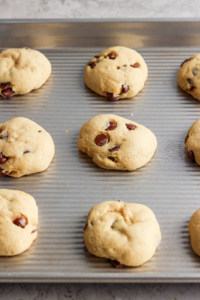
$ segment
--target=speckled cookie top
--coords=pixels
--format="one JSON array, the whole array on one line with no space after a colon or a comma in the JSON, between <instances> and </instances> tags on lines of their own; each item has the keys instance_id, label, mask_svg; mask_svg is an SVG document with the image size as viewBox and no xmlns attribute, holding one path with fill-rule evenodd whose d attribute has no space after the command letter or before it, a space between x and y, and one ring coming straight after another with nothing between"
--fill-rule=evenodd
<instances>
[{"instance_id":1,"label":"speckled cookie top","mask_svg":"<svg viewBox=\"0 0 200 300\"><path fill-rule=\"evenodd\" d=\"M114 101L124 98L129 98L134 96L142 89L147 78L148 72L147 66L143 58L139 53L132 49L120 46L116 46L107 49L96 55L90 60L86 66L85 71L84 80L87 86L92 90L99 94L108 98L109 100Z\"/></svg>"}]
</instances>

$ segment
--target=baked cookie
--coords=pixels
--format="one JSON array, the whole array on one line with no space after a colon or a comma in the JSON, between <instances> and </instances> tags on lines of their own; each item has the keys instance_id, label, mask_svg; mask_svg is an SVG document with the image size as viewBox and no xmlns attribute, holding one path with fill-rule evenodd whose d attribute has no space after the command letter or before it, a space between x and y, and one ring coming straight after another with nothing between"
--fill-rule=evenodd
<instances>
[{"instance_id":1,"label":"baked cookie","mask_svg":"<svg viewBox=\"0 0 200 300\"><path fill-rule=\"evenodd\" d=\"M154 134L147 128L137 123L116 115L108 114L104 115L97 115L85 123L81 128L78 140L78 146L80 150L90 156L98 166L107 169L113 169L133 171L145 165L152 157L157 147L157 140Z\"/></svg>"},{"instance_id":2,"label":"baked cookie","mask_svg":"<svg viewBox=\"0 0 200 300\"><path fill-rule=\"evenodd\" d=\"M141 204L110 201L106 201L96 205L91 209L86 220L84 230L84 242L88 251L95 256L107 258L118 262L121 264L128 266L140 266L150 259L154 254L161 240L161 234L159 225L153 212L146 206Z\"/></svg>"},{"instance_id":3,"label":"baked cookie","mask_svg":"<svg viewBox=\"0 0 200 300\"><path fill-rule=\"evenodd\" d=\"M200 209L198 209L192 216L189 223L189 231L190 235L191 243L192 248L196 254L200 256Z\"/></svg>"},{"instance_id":4,"label":"baked cookie","mask_svg":"<svg viewBox=\"0 0 200 300\"><path fill-rule=\"evenodd\" d=\"M20 48L18 49L12 48L0 52L0 95L5 98L9 98L15 95L20 94L18 95L26 94L33 90L40 88L46 81L49 77L51 73L51 65L49 61L41 52L27 48Z\"/></svg>"},{"instance_id":5,"label":"baked cookie","mask_svg":"<svg viewBox=\"0 0 200 300\"><path fill-rule=\"evenodd\" d=\"M0 256L10 256L19 254L23 252L30 247L32 243L37 237L38 215L38 209L34 198L30 195L24 192L16 190L0 189Z\"/></svg>"},{"instance_id":6,"label":"baked cookie","mask_svg":"<svg viewBox=\"0 0 200 300\"><path fill-rule=\"evenodd\" d=\"M192 95L192 96L200 101L200 54L195 54L197 55L192 56L184 61L182 63L178 72L177 79L179 87L188 93Z\"/></svg>"},{"instance_id":7,"label":"baked cookie","mask_svg":"<svg viewBox=\"0 0 200 300\"><path fill-rule=\"evenodd\" d=\"M18 117L7 121L4 123L0 124L0 173L4 175L8 175L14 177L19 177L30 174L45 171L43 170L47 169L54 155L55 150L53 141L49 133L44 129L36 123L26 118Z\"/></svg>"},{"instance_id":8,"label":"baked cookie","mask_svg":"<svg viewBox=\"0 0 200 300\"><path fill-rule=\"evenodd\" d=\"M196 161L197 164L200 165L200 141L199 137L200 125L200 119L193 123L188 132L185 139L185 149L186 153L191 160Z\"/></svg>"},{"instance_id":9,"label":"baked cookie","mask_svg":"<svg viewBox=\"0 0 200 300\"><path fill-rule=\"evenodd\" d=\"M119 46L111 47L103 51L99 54L95 56L90 60L86 66L85 70L84 79L86 86L98 94L107 97L109 100L114 101L124 98L129 98L134 96L142 89L147 78L148 72L147 66L143 58L139 53L132 49Z\"/></svg>"}]
</instances>

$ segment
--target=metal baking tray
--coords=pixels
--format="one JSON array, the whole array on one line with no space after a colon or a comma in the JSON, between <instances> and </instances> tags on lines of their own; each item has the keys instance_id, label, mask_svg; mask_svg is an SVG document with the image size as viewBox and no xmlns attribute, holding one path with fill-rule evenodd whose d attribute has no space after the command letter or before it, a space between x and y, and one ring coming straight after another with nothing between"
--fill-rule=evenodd
<instances>
[{"instance_id":1,"label":"metal baking tray","mask_svg":"<svg viewBox=\"0 0 200 300\"><path fill-rule=\"evenodd\" d=\"M5 188L22 190L33 195L39 205L39 236L30 249L21 255L8 258L0 257L0 282L7 282L200 282L200 260L191 250L188 232L188 222L192 214L200 205L200 168L187 158L184 151L184 138L188 129L193 122L200 117L200 103L179 89L176 82L176 76L180 63L189 56L199 51L200 43L200 22L171 21L111 21L98 22L92 21L50 21L0 20L0 39L1 49L11 47L21 47L25 46L40 49L52 62L52 76L43 87L24 96L16 96L9 100L0 100L0 122L19 116L27 117L37 122L52 134L56 147L56 154L49 168L45 172L16 179L0 176L0 187ZM162 243L152 259L140 268L113 269L107 259L96 258L86 252L82 239L84 221L90 208L101 201L120 199L126 202L144 203L154 211L160 224L162 233ZM89 158L78 150L77 141L79 130L83 123L93 116L102 113L113 113L135 121L148 127L156 134L158 141L158 148L154 157L145 167L133 172L105 170L97 167ZM88 60L103 49L113 45L122 45L136 49L142 54L148 64L149 74L145 87L134 99L124 100L113 103L87 89L83 81L84 67Z\"/></svg>"}]
</instances>

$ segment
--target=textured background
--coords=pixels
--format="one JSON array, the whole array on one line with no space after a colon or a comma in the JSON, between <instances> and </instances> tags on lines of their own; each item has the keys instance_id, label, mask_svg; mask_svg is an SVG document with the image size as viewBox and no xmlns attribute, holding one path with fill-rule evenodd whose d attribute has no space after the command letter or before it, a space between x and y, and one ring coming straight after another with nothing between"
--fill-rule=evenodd
<instances>
[{"instance_id":1,"label":"textured background","mask_svg":"<svg viewBox=\"0 0 200 300\"><path fill-rule=\"evenodd\" d=\"M0 0L0 19L11 18L82 18L166 18L199 18L200 14L200 0L187 1L183 0L176 1L172 0L138 0L134 1L128 0L98 0L94 1L90 0L78 0L74 1L56 0ZM157 299L161 300L170 299L174 300L185 299L199 299L200 291L200 285L196 284L54 284L0 284L0 299L12 299L16 300L33 299L79 299L83 300L104 299L114 299L118 300L123 299Z\"/></svg>"}]
</instances>

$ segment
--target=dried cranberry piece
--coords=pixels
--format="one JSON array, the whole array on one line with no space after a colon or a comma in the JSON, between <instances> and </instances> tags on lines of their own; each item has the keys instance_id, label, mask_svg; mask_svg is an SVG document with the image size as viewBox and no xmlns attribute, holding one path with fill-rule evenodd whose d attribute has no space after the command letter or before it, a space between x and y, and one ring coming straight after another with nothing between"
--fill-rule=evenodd
<instances>
[{"instance_id":1,"label":"dried cranberry piece","mask_svg":"<svg viewBox=\"0 0 200 300\"><path fill-rule=\"evenodd\" d=\"M107 98L111 101L117 101L119 97L114 95L113 93L108 93L107 91Z\"/></svg>"},{"instance_id":2,"label":"dried cranberry piece","mask_svg":"<svg viewBox=\"0 0 200 300\"><path fill-rule=\"evenodd\" d=\"M0 135L0 139L4 139L8 138L8 135Z\"/></svg>"},{"instance_id":3,"label":"dried cranberry piece","mask_svg":"<svg viewBox=\"0 0 200 300\"><path fill-rule=\"evenodd\" d=\"M139 68L140 66L141 65L137 62L131 65L130 66L134 68Z\"/></svg>"},{"instance_id":4,"label":"dried cranberry piece","mask_svg":"<svg viewBox=\"0 0 200 300\"><path fill-rule=\"evenodd\" d=\"M110 260L110 264L111 262L112 267L117 268L124 268L124 265L120 263L116 260Z\"/></svg>"},{"instance_id":5,"label":"dried cranberry piece","mask_svg":"<svg viewBox=\"0 0 200 300\"><path fill-rule=\"evenodd\" d=\"M28 150L24 151L23 154L26 154L31 152Z\"/></svg>"},{"instance_id":6,"label":"dried cranberry piece","mask_svg":"<svg viewBox=\"0 0 200 300\"><path fill-rule=\"evenodd\" d=\"M9 87L10 86L10 82L0 82L0 87L1 89L5 89Z\"/></svg>"},{"instance_id":7,"label":"dried cranberry piece","mask_svg":"<svg viewBox=\"0 0 200 300\"><path fill-rule=\"evenodd\" d=\"M194 89L194 84L192 79L188 78L186 81L188 84L189 82L190 87L188 88L186 88L186 90L191 91Z\"/></svg>"},{"instance_id":8,"label":"dried cranberry piece","mask_svg":"<svg viewBox=\"0 0 200 300\"><path fill-rule=\"evenodd\" d=\"M120 146L116 146L114 147L110 149L109 148L109 152L114 152L119 150L120 148Z\"/></svg>"},{"instance_id":9,"label":"dried cranberry piece","mask_svg":"<svg viewBox=\"0 0 200 300\"><path fill-rule=\"evenodd\" d=\"M99 58L100 56L99 55L95 55L94 58Z\"/></svg>"},{"instance_id":10,"label":"dried cranberry piece","mask_svg":"<svg viewBox=\"0 0 200 300\"><path fill-rule=\"evenodd\" d=\"M127 93L129 90L129 86L124 84L123 86L122 84L122 89L121 93Z\"/></svg>"},{"instance_id":11,"label":"dried cranberry piece","mask_svg":"<svg viewBox=\"0 0 200 300\"><path fill-rule=\"evenodd\" d=\"M115 161L114 157L110 156L109 155L108 159L114 162L115 162Z\"/></svg>"},{"instance_id":12,"label":"dried cranberry piece","mask_svg":"<svg viewBox=\"0 0 200 300\"><path fill-rule=\"evenodd\" d=\"M39 133L43 132L41 131L43 130L38 130Z\"/></svg>"},{"instance_id":13,"label":"dried cranberry piece","mask_svg":"<svg viewBox=\"0 0 200 300\"><path fill-rule=\"evenodd\" d=\"M106 56L110 58L108 59L112 59L112 60L116 59L117 55L117 53L113 51L111 52Z\"/></svg>"},{"instance_id":14,"label":"dried cranberry piece","mask_svg":"<svg viewBox=\"0 0 200 300\"><path fill-rule=\"evenodd\" d=\"M95 61L91 61L87 64L92 68L94 68L96 66L96 62Z\"/></svg>"},{"instance_id":15,"label":"dried cranberry piece","mask_svg":"<svg viewBox=\"0 0 200 300\"><path fill-rule=\"evenodd\" d=\"M105 144L109 142L110 139L108 138L110 137L104 134L100 134L98 135L97 135L94 141L95 141L96 145L100 146L104 146Z\"/></svg>"},{"instance_id":16,"label":"dried cranberry piece","mask_svg":"<svg viewBox=\"0 0 200 300\"><path fill-rule=\"evenodd\" d=\"M11 98L12 97L14 93L12 89L10 88L5 88L7 89L3 89L1 93L3 93L1 94L7 98Z\"/></svg>"},{"instance_id":17,"label":"dried cranberry piece","mask_svg":"<svg viewBox=\"0 0 200 300\"><path fill-rule=\"evenodd\" d=\"M3 163L7 161L9 159L1 153L0 154L0 163Z\"/></svg>"},{"instance_id":18,"label":"dried cranberry piece","mask_svg":"<svg viewBox=\"0 0 200 300\"><path fill-rule=\"evenodd\" d=\"M185 59L181 64L180 67L181 67L187 62L191 60L191 58L187 58L189 59Z\"/></svg>"},{"instance_id":19,"label":"dried cranberry piece","mask_svg":"<svg viewBox=\"0 0 200 300\"><path fill-rule=\"evenodd\" d=\"M127 129L130 130L134 130L137 126L133 124L126 124Z\"/></svg>"},{"instance_id":20,"label":"dried cranberry piece","mask_svg":"<svg viewBox=\"0 0 200 300\"><path fill-rule=\"evenodd\" d=\"M35 230L32 230L31 234L35 233L37 230L38 229L33 229Z\"/></svg>"},{"instance_id":21,"label":"dried cranberry piece","mask_svg":"<svg viewBox=\"0 0 200 300\"><path fill-rule=\"evenodd\" d=\"M21 216L16 218L13 222L14 224L22 228L26 228L25 227L28 223L28 221L26 217L22 215Z\"/></svg>"},{"instance_id":22,"label":"dried cranberry piece","mask_svg":"<svg viewBox=\"0 0 200 300\"><path fill-rule=\"evenodd\" d=\"M6 171L4 169L0 168L0 174L7 176L12 172Z\"/></svg>"},{"instance_id":23,"label":"dried cranberry piece","mask_svg":"<svg viewBox=\"0 0 200 300\"><path fill-rule=\"evenodd\" d=\"M117 126L117 122L114 120L110 121L109 120L109 125L105 130L105 131L109 131L114 130Z\"/></svg>"},{"instance_id":24,"label":"dried cranberry piece","mask_svg":"<svg viewBox=\"0 0 200 300\"><path fill-rule=\"evenodd\" d=\"M189 137L189 136L188 134L185 138L185 143L186 143Z\"/></svg>"},{"instance_id":25,"label":"dried cranberry piece","mask_svg":"<svg viewBox=\"0 0 200 300\"><path fill-rule=\"evenodd\" d=\"M191 149L187 148L186 149L186 153L189 158L193 161L195 161L195 158L194 153Z\"/></svg>"}]
</instances>

